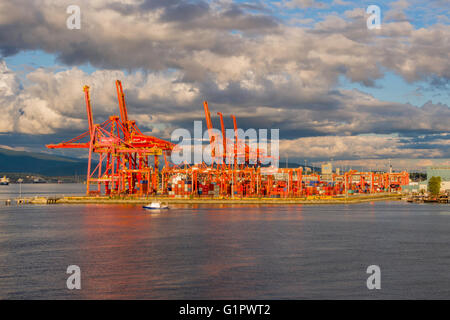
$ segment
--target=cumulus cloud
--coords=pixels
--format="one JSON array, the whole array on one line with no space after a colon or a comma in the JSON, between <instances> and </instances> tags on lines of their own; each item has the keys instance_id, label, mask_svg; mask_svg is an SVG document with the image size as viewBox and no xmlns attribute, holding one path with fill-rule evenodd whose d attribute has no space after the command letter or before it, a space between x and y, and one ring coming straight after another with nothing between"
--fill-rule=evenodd
<instances>
[{"instance_id":1,"label":"cumulus cloud","mask_svg":"<svg viewBox=\"0 0 450 320\"><path fill-rule=\"evenodd\" d=\"M324 85L333 84L341 73L354 81L369 84L374 79L381 77L383 67L391 69L411 81L434 75L450 79L450 69L448 62L450 26L434 25L426 29L415 29L406 21L385 23L380 31L372 32L365 28L365 10L353 10L344 17L332 14L316 24L313 30L286 26L269 14L254 12L243 5L221 1L214 2L156 1L80 1L82 16L82 26L80 30L68 30L65 25L67 1L38 0L31 2L23 0L13 2L2 0L0 4L0 48L4 55L12 54L25 49L40 49L56 54L62 62L72 65L89 62L97 68L164 70L170 68L178 69L184 72L187 79L205 81L210 77L219 77L220 81L231 80L246 73L299 75L306 86L315 78ZM26 6L28 10L14 10L19 5ZM402 6L397 6L392 10L401 10ZM306 0L305 5L316 2ZM240 73L236 74L235 68L240 68ZM218 63L211 65L215 58Z\"/></svg>"},{"instance_id":2,"label":"cumulus cloud","mask_svg":"<svg viewBox=\"0 0 450 320\"><path fill-rule=\"evenodd\" d=\"M238 115L238 125L243 128L279 128L282 140L282 151L293 157L303 157L318 158L322 157L349 158L363 157L368 155L393 157L398 154L411 157L442 157L448 153L450 109L445 105L428 103L420 107L405 104L384 102L362 92L354 90L335 90L320 98L321 92L312 92L309 96L295 95L291 82L273 78L271 85L256 82L245 87L221 87L183 81L183 74L177 71L149 73L139 72L126 74L118 70L102 70L88 74L75 67L64 71L40 68L28 74L26 84L22 87L15 76L3 63L3 70L0 74L0 87L7 94L3 95L4 122L0 122L0 132L7 133L38 134L76 133L86 130L87 124L82 85L86 84L91 87L91 98L95 121L99 124L113 114L119 114L114 79L121 79L124 86L130 117L136 120L143 131L169 140L172 130L180 127L192 130L194 120L204 119L202 100L207 99L213 112L213 120L218 128L218 123L214 111L222 111L225 115L225 123L228 128L233 127L228 116L232 113ZM236 100L245 103L243 107L236 107ZM278 101L267 106L267 101Z\"/></svg>"},{"instance_id":3,"label":"cumulus cloud","mask_svg":"<svg viewBox=\"0 0 450 320\"><path fill-rule=\"evenodd\" d=\"M297 158L303 158L322 159L326 158L345 159L363 159L372 158L376 159L399 158L408 158L412 159L428 157L433 158L445 158L450 157L450 152L448 148L450 140L438 141L434 145L418 146L403 138L397 136L381 135L359 135L357 136L333 136L311 137L300 138L291 140L284 140L280 141L280 153L286 153ZM448 146L445 148L439 148L443 145Z\"/></svg>"},{"instance_id":4,"label":"cumulus cloud","mask_svg":"<svg viewBox=\"0 0 450 320\"><path fill-rule=\"evenodd\" d=\"M82 15L81 30L66 29L66 7L74 1L40 0L20 0L14 1L0 0L0 51L4 57L25 50L41 50L56 55L58 60L70 67L63 71L42 68L30 72L23 83L4 63L0 64L0 99L4 116L0 121L0 132L6 133L59 135L68 131L77 132L86 128L82 86L87 83L91 88L95 120L100 122L117 111L114 80L121 79L125 87L130 113L147 132L167 139L174 127L192 127L192 121L204 118L201 105L204 99L210 101L212 110L227 113L226 125L230 127L229 113L237 114L239 126L245 128L280 128L282 137L289 146L286 150L299 157L306 156L296 151L295 142L306 143L314 155L336 157L361 157L370 152L380 156L398 153L413 156L416 142L410 139L419 135L432 136L448 132L449 106L430 102L420 107L380 100L361 91L338 89L339 77L370 87L388 71L398 74L409 82L421 81L436 82L446 85L450 80L450 25L434 24L424 28L417 28L407 19L402 18L410 2L401 0L391 6L388 18L380 30L371 31L366 28L366 14L363 8L351 9L342 14L330 13L308 28L283 24L264 3L234 3L230 1L135 0L119 1L79 1ZM321 2L309 0L283 1L284 7L322 7ZM444 156L447 138L434 144L428 156ZM76 66L87 62L99 70L89 75ZM351 151L342 146L347 143L355 148ZM346 1L334 1L338 5L348 5ZM18 5L28 10L15 10ZM383 135L398 135L395 139Z\"/></svg>"},{"instance_id":5,"label":"cumulus cloud","mask_svg":"<svg viewBox=\"0 0 450 320\"><path fill-rule=\"evenodd\" d=\"M314 0L289 0L287 1L283 1L283 3L286 7L291 8L323 8L328 7L326 3Z\"/></svg>"}]
</instances>

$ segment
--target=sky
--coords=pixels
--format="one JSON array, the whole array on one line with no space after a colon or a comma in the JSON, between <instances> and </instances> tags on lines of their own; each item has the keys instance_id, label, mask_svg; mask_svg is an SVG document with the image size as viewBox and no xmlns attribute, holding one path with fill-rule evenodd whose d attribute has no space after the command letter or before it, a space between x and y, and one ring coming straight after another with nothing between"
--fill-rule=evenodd
<instances>
[{"instance_id":1,"label":"sky","mask_svg":"<svg viewBox=\"0 0 450 320\"><path fill-rule=\"evenodd\" d=\"M118 111L114 81L120 79L124 87L130 116L148 134L169 140L175 128L193 130L193 120L204 120L202 101L207 99L213 116L213 123L218 127L217 111L224 113L225 127L232 128L230 114L236 114L239 128L280 129L280 156L299 163L320 163L332 159L339 166L386 167L389 158L396 169L420 170L430 165L450 165L450 2L446 0L353 1L339 0L318 1L310 0L248 1L214 0L209 1L161 0L32 0L0 0L0 107L3 115L0 119L0 145L21 150L56 153L84 157L83 151L47 150L45 144L67 140L85 131L87 126L82 87L89 84L95 122L100 123ZM68 29L66 23L68 5L79 5L81 12L81 29ZM380 29L368 29L366 8L376 4L381 10Z\"/></svg>"}]
</instances>

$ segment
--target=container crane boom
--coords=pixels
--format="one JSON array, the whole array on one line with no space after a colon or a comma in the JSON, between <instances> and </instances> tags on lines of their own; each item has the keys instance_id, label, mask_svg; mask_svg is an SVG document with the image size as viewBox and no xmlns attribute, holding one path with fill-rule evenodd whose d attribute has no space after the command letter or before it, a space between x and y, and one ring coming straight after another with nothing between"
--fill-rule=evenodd
<instances>
[{"instance_id":1,"label":"container crane boom","mask_svg":"<svg viewBox=\"0 0 450 320\"><path fill-rule=\"evenodd\" d=\"M130 133L127 110L125 99L125 95L124 94L122 85L120 80L116 80L116 86L119 104L120 114L120 118L122 123L124 127L124 130L125 140L128 140Z\"/></svg>"},{"instance_id":2,"label":"container crane boom","mask_svg":"<svg viewBox=\"0 0 450 320\"><path fill-rule=\"evenodd\" d=\"M223 165L224 167L226 163L227 151L227 147L225 130L224 126L223 115L221 112L217 112L220 118L222 134L223 146Z\"/></svg>"},{"instance_id":3,"label":"container crane boom","mask_svg":"<svg viewBox=\"0 0 450 320\"><path fill-rule=\"evenodd\" d=\"M87 113L89 129L90 136L92 136L94 127L93 122L92 107L91 107L89 90L89 86L85 85L83 88L85 94L85 98Z\"/></svg>"}]
</instances>

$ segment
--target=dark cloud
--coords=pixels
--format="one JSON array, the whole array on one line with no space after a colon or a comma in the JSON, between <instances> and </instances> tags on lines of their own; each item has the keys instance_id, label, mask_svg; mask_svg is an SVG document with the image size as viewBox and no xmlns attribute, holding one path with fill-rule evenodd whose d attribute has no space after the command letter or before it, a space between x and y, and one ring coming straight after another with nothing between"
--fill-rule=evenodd
<instances>
[{"instance_id":1,"label":"dark cloud","mask_svg":"<svg viewBox=\"0 0 450 320\"><path fill-rule=\"evenodd\" d=\"M167 21L171 22L176 21L178 22L191 21L195 19L198 19L206 15L209 11L209 5L205 2L200 2L196 3L179 3L175 6L171 6L166 8L161 18L163 21Z\"/></svg>"},{"instance_id":2,"label":"dark cloud","mask_svg":"<svg viewBox=\"0 0 450 320\"><path fill-rule=\"evenodd\" d=\"M67 132L81 132L86 128L82 89L83 84L91 85L95 120L99 123L117 110L114 80L119 78L123 80L130 112L144 130L167 139L172 129L179 127L192 128L192 121L203 119L202 100L208 100L213 112L224 112L226 126L232 128L229 114L236 114L241 128L281 128L281 138L292 144L292 152L299 153L303 143L312 150L311 157L321 157L328 147L335 156L356 158L373 151L378 157L393 155L399 150L406 155L419 154L448 155L448 139L431 138L447 132L450 115L449 106L429 102L421 107L405 104L380 101L363 92L337 89L339 76L370 87L389 70L412 82L420 80L427 82L430 88L448 88L449 78L450 26L438 25L416 29L407 21L400 19L402 8L392 13L395 22L385 23L380 31L374 32L365 29L365 14L363 9L350 10L342 15L330 14L311 28L292 27L284 24L261 3L239 3L171 0L123 2L97 1L82 1L82 30L68 30L65 25L67 1L55 2L18 0L14 3L0 0L0 49L3 55L10 55L25 49L42 50L56 55L59 62L72 66L88 63L101 70L88 75L75 68L59 72L44 68L29 73L23 86L4 65L0 71L0 83L7 93L0 97L5 116L0 122L1 133L42 136L44 140L67 136ZM311 5L314 1L297 1L298 5ZM27 10L14 10L19 5L27 6ZM428 137L429 141L417 139L421 135ZM376 135L372 140L360 135ZM24 141L23 136L13 136L18 141ZM355 151L348 147L345 143L354 144ZM391 141L393 146L384 146Z\"/></svg>"}]
</instances>

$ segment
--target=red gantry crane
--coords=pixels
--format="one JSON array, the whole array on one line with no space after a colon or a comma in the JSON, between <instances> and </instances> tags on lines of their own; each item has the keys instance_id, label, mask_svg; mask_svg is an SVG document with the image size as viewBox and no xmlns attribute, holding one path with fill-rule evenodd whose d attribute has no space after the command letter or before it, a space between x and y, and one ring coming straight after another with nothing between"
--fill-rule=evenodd
<instances>
[{"instance_id":1,"label":"red gantry crane","mask_svg":"<svg viewBox=\"0 0 450 320\"><path fill-rule=\"evenodd\" d=\"M75 138L58 144L50 144L46 147L51 149L62 148L88 148L89 152L86 194L101 194L103 184L105 195L120 194L128 194L147 195L151 193L156 193L159 188L159 176L158 172L159 162L159 156L169 154L174 147L173 143L151 136L146 135L141 132L134 121L129 119L123 90L121 82L117 79L116 84L120 112L120 116L113 115L107 120L100 124L94 123L88 85L84 87L85 99L89 130ZM95 191L90 189L90 185L96 183L98 187ZM98 154L98 163L93 163L93 155ZM150 160L153 156L153 167Z\"/></svg>"},{"instance_id":2,"label":"red gantry crane","mask_svg":"<svg viewBox=\"0 0 450 320\"><path fill-rule=\"evenodd\" d=\"M302 168L281 168L262 166L265 161L274 157L265 150L250 147L239 136L236 118L233 114L234 138L227 138L222 112L218 112L222 133L222 137L213 127L207 101L203 103L211 151L212 163L207 166L204 162L193 165L185 164L178 166L170 165L166 158L176 147L173 143L141 133L134 120L129 120L125 98L121 82L117 79L116 86L120 114L111 116L99 125L94 122L88 85L84 87L85 100L88 123L88 131L68 141L47 145L49 149L66 148L85 148L89 150L86 193L113 195L144 196L157 193L177 197L283 197L301 197L355 193L371 193L387 191L396 191L409 183L408 172L390 173L358 172L354 170L341 174L332 174L332 181L322 181L319 174L305 174ZM164 166L160 175L158 169L160 156L164 157ZM91 190L91 184L97 185L96 190ZM159 184L159 176L163 179Z\"/></svg>"}]
</instances>

